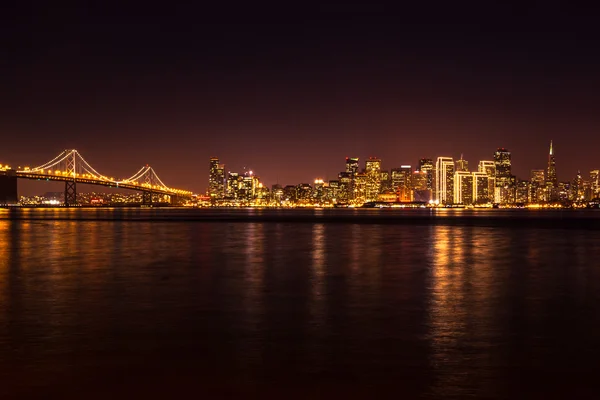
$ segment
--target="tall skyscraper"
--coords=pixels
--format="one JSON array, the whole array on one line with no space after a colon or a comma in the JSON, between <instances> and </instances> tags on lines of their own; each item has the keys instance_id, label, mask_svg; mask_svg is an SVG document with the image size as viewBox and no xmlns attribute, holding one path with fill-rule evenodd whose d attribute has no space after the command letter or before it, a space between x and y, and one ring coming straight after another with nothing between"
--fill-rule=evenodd
<instances>
[{"instance_id":1,"label":"tall skyscraper","mask_svg":"<svg viewBox=\"0 0 600 400\"><path fill-rule=\"evenodd\" d=\"M546 196L547 200L552 201L557 201L559 197L559 188L557 176L556 171L555 159L555 155L552 142L551 140L548 158L548 162L546 180Z\"/></svg>"},{"instance_id":2,"label":"tall skyscraper","mask_svg":"<svg viewBox=\"0 0 600 400\"><path fill-rule=\"evenodd\" d=\"M381 160L373 157L371 157L365 161L365 172L367 176L366 199L367 202L377 201L378 196L380 192L381 184Z\"/></svg>"},{"instance_id":3,"label":"tall skyscraper","mask_svg":"<svg viewBox=\"0 0 600 400\"><path fill-rule=\"evenodd\" d=\"M473 179L473 204L486 204L491 202L489 179L489 175L485 172L478 171L472 173Z\"/></svg>"},{"instance_id":4,"label":"tall skyscraper","mask_svg":"<svg viewBox=\"0 0 600 400\"><path fill-rule=\"evenodd\" d=\"M412 168L410 165L403 165L399 168L393 168L391 174L391 179L392 189L398 196L399 201L409 202L413 200L412 195L412 186L411 182Z\"/></svg>"},{"instance_id":5,"label":"tall skyscraper","mask_svg":"<svg viewBox=\"0 0 600 400\"><path fill-rule=\"evenodd\" d=\"M488 190L489 202L494 202L495 188L495 177L496 175L495 162L490 160L480 160L478 167L478 172L484 172L488 177Z\"/></svg>"},{"instance_id":6,"label":"tall skyscraper","mask_svg":"<svg viewBox=\"0 0 600 400\"><path fill-rule=\"evenodd\" d=\"M432 195L431 190L427 188L428 180L428 174L424 171L418 170L413 172L411 179L412 186L413 192L413 200L420 202L428 202L432 199Z\"/></svg>"},{"instance_id":7,"label":"tall skyscraper","mask_svg":"<svg viewBox=\"0 0 600 400\"><path fill-rule=\"evenodd\" d=\"M590 180L591 184L592 198L599 198L600 196L600 170L594 170L590 171Z\"/></svg>"},{"instance_id":8,"label":"tall skyscraper","mask_svg":"<svg viewBox=\"0 0 600 400\"><path fill-rule=\"evenodd\" d=\"M209 171L209 194L213 203L224 198L225 194L225 176L224 165L219 163L219 159L215 157L210 158Z\"/></svg>"},{"instance_id":9,"label":"tall skyscraper","mask_svg":"<svg viewBox=\"0 0 600 400\"><path fill-rule=\"evenodd\" d=\"M530 187L529 202L533 203L537 203L545 201L545 192L546 194L545 185L545 172L542 168L537 170L531 170L530 183Z\"/></svg>"},{"instance_id":10,"label":"tall skyscraper","mask_svg":"<svg viewBox=\"0 0 600 400\"><path fill-rule=\"evenodd\" d=\"M467 172L469 171L468 166L468 161L467 161L463 159L463 155L461 153L461 158L455 162L455 166L456 172Z\"/></svg>"},{"instance_id":11,"label":"tall skyscraper","mask_svg":"<svg viewBox=\"0 0 600 400\"><path fill-rule=\"evenodd\" d=\"M467 171L461 171L456 171L454 175L454 194L453 192L454 200L453 198L455 204L460 204L469 205L473 204L473 175Z\"/></svg>"},{"instance_id":12,"label":"tall skyscraper","mask_svg":"<svg viewBox=\"0 0 600 400\"><path fill-rule=\"evenodd\" d=\"M496 172L495 179L495 202L502 204L509 204L515 202L515 193L516 179L511 172L511 154L506 148L498 148L494 155L494 160Z\"/></svg>"},{"instance_id":13,"label":"tall skyscraper","mask_svg":"<svg viewBox=\"0 0 600 400\"><path fill-rule=\"evenodd\" d=\"M435 196L435 200L442 204L449 204L453 202L454 188L454 162L452 157L438 157L436 163Z\"/></svg>"},{"instance_id":14,"label":"tall skyscraper","mask_svg":"<svg viewBox=\"0 0 600 400\"><path fill-rule=\"evenodd\" d=\"M433 191L434 187L434 165L432 159L424 158L423 158L419 160L419 171L425 172L427 175L427 189Z\"/></svg>"},{"instance_id":15,"label":"tall skyscraper","mask_svg":"<svg viewBox=\"0 0 600 400\"><path fill-rule=\"evenodd\" d=\"M357 173L359 168L359 158L357 157L346 157L346 171L347 173L351 173L353 175Z\"/></svg>"}]
</instances>

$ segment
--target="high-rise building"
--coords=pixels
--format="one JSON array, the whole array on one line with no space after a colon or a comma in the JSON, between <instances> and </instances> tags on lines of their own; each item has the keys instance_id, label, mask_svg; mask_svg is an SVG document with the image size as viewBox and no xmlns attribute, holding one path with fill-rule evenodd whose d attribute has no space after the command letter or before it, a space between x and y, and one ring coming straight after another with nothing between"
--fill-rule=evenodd
<instances>
[{"instance_id":1,"label":"high-rise building","mask_svg":"<svg viewBox=\"0 0 600 400\"><path fill-rule=\"evenodd\" d=\"M381 181L380 189L380 193L387 193L391 191L391 184L390 175L389 171L385 170L386 171L381 171L380 176L380 183Z\"/></svg>"},{"instance_id":2,"label":"high-rise building","mask_svg":"<svg viewBox=\"0 0 600 400\"><path fill-rule=\"evenodd\" d=\"M547 191L546 198L550 201L554 201L558 200L558 192L559 190L558 185L558 181L556 171L555 158L555 154L553 148L553 144L551 140L548 158L548 162L546 180L546 187Z\"/></svg>"},{"instance_id":3,"label":"high-rise building","mask_svg":"<svg viewBox=\"0 0 600 400\"><path fill-rule=\"evenodd\" d=\"M357 157L346 157L346 168L345 172L349 173L353 175L357 173L359 169L359 158Z\"/></svg>"},{"instance_id":4,"label":"high-rise building","mask_svg":"<svg viewBox=\"0 0 600 400\"><path fill-rule=\"evenodd\" d=\"M227 179L227 188L226 193L227 197L231 199L235 199L240 198L240 192L242 185L243 177L238 174L240 173L233 172L229 172Z\"/></svg>"},{"instance_id":5,"label":"high-rise building","mask_svg":"<svg viewBox=\"0 0 600 400\"><path fill-rule=\"evenodd\" d=\"M490 192L489 177L487 173L479 171L472 173L473 179L473 204L486 204L491 202Z\"/></svg>"},{"instance_id":6,"label":"high-rise building","mask_svg":"<svg viewBox=\"0 0 600 400\"><path fill-rule=\"evenodd\" d=\"M545 171L540 169L535 170L531 170L530 183L530 189L528 201L531 203L539 203L545 201L545 192L546 194L545 185Z\"/></svg>"},{"instance_id":7,"label":"high-rise building","mask_svg":"<svg viewBox=\"0 0 600 400\"><path fill-rule=\"evenodd\" d=\"M366 201L369 202L376 201L378 197L380 191L381 185L381 160L373 157L371 157L365 161L365 172L367 176Z\"/></svg>"},{"instance_id":8,"label":"high-rise building","mask_svg":"<svg viewBox=\"0 0 600 400\"><path fill-rule=\"evenodd\" d=\"M399 168L393 168L391 171L391 183L392 189L398 196L399 201L407 202L411 202L413 200L412 195L412 186L411 182L412 168L410 165L403 165Z\"/></svg>"},{"instance_id":9,"label":"high-rise building","mask_svg":"<svg viewBox=\"0 0 600 400\"><path fill-rule=\"evenodd\" d=\"M494 155L494 160L496 172L495 179L495 202L502 204L509 204L515 202L515 195L516 179L511 172L511 154L506 148L498 148Z\"/></svg>"},{"instance_id":10,"label":"high-rise building","mask_svg":"<svg viewBox=\"0 0 600 400\"><path fill-rule=\"evenodd\" d=\"M467 171L456 171L454 175L454 204L460 204L469 205L473 204L473 175Z\"/></svg>"},{"instance_id":11,"label":"high-rise building","mask_svg":"<svg viewBox=\"0 0 600 400\"><path fill-rule=\"evenodd\" d=\"M419 160L419 171L425 172L427 175L427 189L431 191L433 191L434 187L434 165L432 159L424 158L423 158Z\"/></svg>"},{"instance_id":12,"label":"high-rise building","mask_svg":"<svg viewBox=\"0 0 600 400\"><path fill-rule=\"evenodd\" d=\"M436 163L435 194L434 199L441 204L449 204L453 202L454 192L454 160L450 157L438 157Z\"/></svg>"},{"instance_id":13,"label":"high-rise building","mask_svg":"<svg viewBox=\"0 0 600 400\"><path fill-rule=\"evenodd\" d=\"M339 184L338 203L347 203L353 199L353 176L351 172L341 172L338 177L339 179Z\"/></svg>"},{"instance_id":14,"label":"high-rise building","mask_svg":"<svg viewBox=\"0 0 600 400\"><path fill-rule=\"evenodd\" d=\"M455 162L455 166L456 172L467 172L469 171L468 166L468 161L467 161L463 159L463 155L461 153L461 158Z\"/></svg>"},{"instance_id":15,"label":"high-rise building","mask_svg":"<svg viewBox=\"0 0 600 400\"><path fill-rule=\"evenodd\" d=\"M313 188L310 184L306 183L302 183L298 185L297 184L296 189L297 203L302 204L312 204L313 200Z\"/></svg>"},{"instance_id":16,"label":"high-rise building","mask_svg":"<svg viewBox=\"0 0 600 400\"><path fill-rule=\"evenodd\" d=\"M593 170L591 171L590 172L590 181L591 185L592 197L593 199L598 198L600 197L600 170Z\"/></svg>"},{"instance_id":17,"label":"high-rise building","mask_svg":"<svg viewBox=\"0 0 600 400\"><path fill-rule=\"evenodd\" d=\"M484 172L488 177L488 192L489 202L494 202L495 190L495 177L496 175L495 162L490 160L480 160L478 167L478 172Z\"/></svg>"},{"instance_id":18,"label":"high-rise building","mask_svg":"<svg viewBox=\"0 0 600 400\"><path fill-rule=\"evenodd\" d=\"M525 204L529 202L530 188L530 182L526 180L519 180L516 182L515 195L515 203L520 204Z\"/></svg>"},{"instance_id":19,"label":"high-rise building","mask_svg":"<svg viewBox=\"0 0 600 400\"><path fill-rule=\"evenodd\" d=\"M225 194L225 176L224 165L219 163L219 159L215 157L210 158L209 171L209 194L213 203L224 198Z\"/></svg>"},{"instance_id":20,"label":"high-rise building","mask_svg":"<svg viewBox=\"0 0 600 400\"><path fill-rule=\"evenodd\" d=\"M418 170L413 172L411 179L411 181L413 192L413 200L420 202L428 202L432 199L432 195L431 190L427 188L428 174L424 171Z\"/></svg>"},{"instance_id":21,"label":"high-rise building","mask_svg":"<svg viewBox=\"0 0 600 400\"><path fill-rule=\"evenodd\" d=\"M326 185L323 179L318 178L314 180L314 185L313 196L315 203L319 203L319 204L323 201L324 197L325 187Z\"/></svg>"},{"instance_id":22,"label":"high-rise building","mask_svg":"<svg viewBox=\"0 0 600 400\"><path fill-rule=\"evenodd\" d=\"M355 204L360 205L367 202L368 175L365 173L357 173L354 175L353 188L354 193L353 196L353 200ZM370 201L374 201L378 198L375 198L375 200L368 200Z\"/></svg>"},{"instance_id":23,"label":"high-rise building","mask_svg":"<svg viewBox=\"0 0 600 400\"><path fill-rule=\"evenodd\" d=\"M578 171L576 176L572 183L571 190L571 196L570 200L575 201L580 201L584 199L584 189L583 178L580 171Z\"/></svg>"}]
</instances>

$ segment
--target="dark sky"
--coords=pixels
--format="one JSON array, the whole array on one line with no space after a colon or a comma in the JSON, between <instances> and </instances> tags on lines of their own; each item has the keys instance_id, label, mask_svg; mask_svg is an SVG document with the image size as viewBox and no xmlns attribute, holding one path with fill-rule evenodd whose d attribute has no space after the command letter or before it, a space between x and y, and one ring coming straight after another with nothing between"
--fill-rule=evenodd
<instances>
[{"instance_id":1,"label":"dark sky","mask_svg":"<svg viewBox=\"0 0 600 400\"><path fill-rule=\"evenodd\" d=\"M599 149L600 60L596 13L547 1L528 6L488 1L476 6L453 2L422 2L423 8L332 3L317 7L238 7L233 3L209 7L146 2L114 7L83 1L67 7L51 2L41 6L31 2L3 12L0 30L5 55L0 58L0 136L0 163L38 165L52 158L64 148L77 148L99 172L118 177L132 175L142 164L151 163L167 185L198 191L207 189L209 156L218 156L230 171L250 167L268 184L310 182L317 177L333 179L344 167L344 156L379 156L385 169L416 162L420 157L463 156L473 164L491 157L497 146L512 150L514 173L526 179L531 168L545 168L549 141L554 139L559 179L572 179L578 169L600 168Z\"/></svg>"}]
</instances>

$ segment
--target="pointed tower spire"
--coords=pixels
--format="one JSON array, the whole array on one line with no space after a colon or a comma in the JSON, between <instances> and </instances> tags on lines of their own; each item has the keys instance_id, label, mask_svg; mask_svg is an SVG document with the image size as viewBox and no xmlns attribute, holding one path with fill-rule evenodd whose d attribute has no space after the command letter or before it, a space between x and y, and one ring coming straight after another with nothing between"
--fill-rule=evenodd
<instances>
[{"instance_id":1,"label":"pointed tower spire","mask_svg":"<svg viewBox=\"0 0 600 400\"><path fill-rule=\"evenodd\" d=\"M550 143L550 148L549 155L553 155L553 146L552 139Z\"/></svg>"}]
</instances>

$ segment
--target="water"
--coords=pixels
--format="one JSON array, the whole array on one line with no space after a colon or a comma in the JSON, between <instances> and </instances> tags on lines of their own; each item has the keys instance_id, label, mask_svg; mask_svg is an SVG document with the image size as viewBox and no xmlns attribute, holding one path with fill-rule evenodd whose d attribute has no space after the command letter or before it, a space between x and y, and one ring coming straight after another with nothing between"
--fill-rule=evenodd
<instances>
[{"instance_id":1,"label":"water","mask_svg":"<svg viewBox=\"0 0 600 400\"><path fill-rule=\"evenodd\" d=\"M570 212L445 210L434 214L425 210L154 210L61 209L0 211L0 398L166 398L179 398L191 394L201 398L418 398L507 398L590 397L600 389L596 371L600 360L600 212L586 211Z\"/></svg>"}]
</instances>

